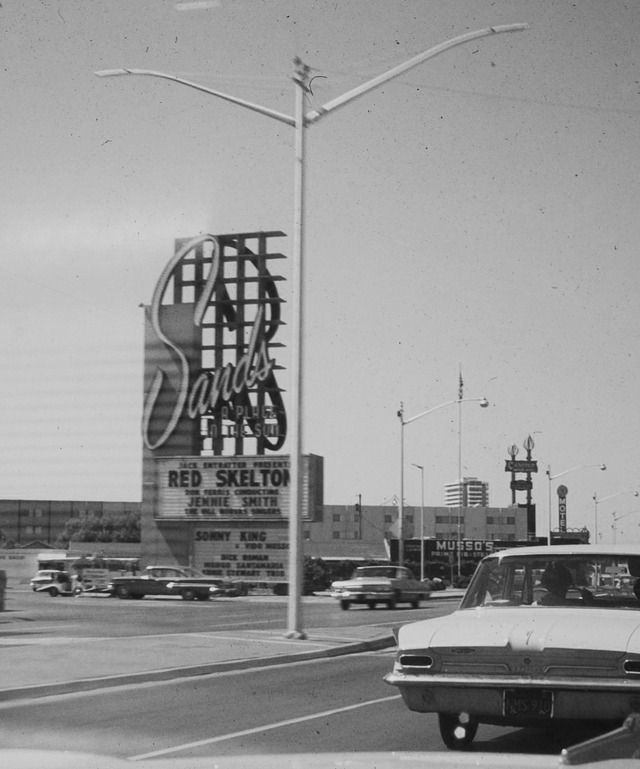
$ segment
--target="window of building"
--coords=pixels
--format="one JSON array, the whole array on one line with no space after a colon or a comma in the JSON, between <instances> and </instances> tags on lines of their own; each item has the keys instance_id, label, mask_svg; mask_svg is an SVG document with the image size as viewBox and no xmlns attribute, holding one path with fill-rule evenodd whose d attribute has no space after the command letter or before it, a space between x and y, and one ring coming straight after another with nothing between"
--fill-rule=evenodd
<instances>
[{"instance_id":1,"label":"window of building","mask_svg":"<svg viewBox=\"0 0 640 769\"><path fill-rule=\"evenodd\" d=\"M333 531L332 533L333 539L340 539L340 532L338 531Z\"/></svg>"},{"instance_id":2,"label":"window of building","mask_svg":"<svg viewBox=\"0 0 640 769\"><path fill-rule=\"evenodd\" d=\"M309 530L305 530L303 534L303 538L308 541L311 537L310 532Z\"/></svg>"},{"instance_id":3,"label":"window of building","mask_svg":"<svg viewBox=\"0 0 640 769\"><path fill-rule=\"evenodd\" d=\"M333 522L340 522L341 518L340 514L338 513L334 513L333 516Z\"/></svg>"},{"instance_id":4,"label":"window of building","mask_svg":"<svg viewBox=\"0 0 640 769\"><path fill-rule=\"evenodd\" d=\"M413 514L407 514L406 513L405 518L408 523L413 523L414 519L414 518Z\"/></svg>"},{"instance_id":5,"label":"window of building","mask_svg":"<svg viewBox=\"0 0 640 769\"><path fill-rule=\"evenodd\" d=\"M387 524L389 524L393 522L393 516L389 514L385 514L384 518L384 522Z\"/></svg>"},{"instance_id":6,"label":"window of building","mask_svg":"<svg viewBox=\"0 0 640 769\"><path fill-rule=\"evenodd\" d=\"M494 517L492 516L487 516L486 520L487 524L494 524Z\"/></svg>"},{"instance_id":7,"label":"window of building","mask_svg":"<svg viewBox=\"0 0 640 769\"><path fill-rule=\"evenodd\" d=\"M507 517L506 521L508 525L514 525L515 523L515 518L513 517Z\"/></svg>"}]
</instances>

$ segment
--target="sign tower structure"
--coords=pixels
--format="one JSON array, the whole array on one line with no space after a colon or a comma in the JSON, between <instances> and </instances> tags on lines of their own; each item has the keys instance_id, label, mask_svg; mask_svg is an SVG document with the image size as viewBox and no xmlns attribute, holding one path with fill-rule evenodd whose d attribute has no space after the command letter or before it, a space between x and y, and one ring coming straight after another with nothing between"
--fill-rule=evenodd
<instances>
[{"instance_id":1,"label":"sign tower structure","mask_svg":"<svg viewBox=\"0 0 640 769\"><path fill-rule=\"evenodd\" d=\"M287 419L274 352L285 346L276 339L283 323L278 285L284 278L269 271L271 264L285 256L271 244L284 233L273 231L176 239L174 254L159 277L150 306L145 307L145 349L143 439L142 549L144 562L190 564L209 574L257 583L287 581L288 519L291 507L289 456L279 454L287 436ZM304 483L302 516L307 517L322 505L322 458L311 455L303 458Z\"/></svg>"},{"instance_id":2,"label":"sign tower structure","mask_svg":"<svg viewBox=\"0 0 640 769\"><path fill-rule=\"evenodd\" d=\"M516 504L516 491L526 491L527 496L524 504L519 503L517 507L527 509L527 537L531 540L536 539L536 508L532 501L532 482L531 473L538 472L537 461L532 459L532 450L536 446L530 434L524 441L523 446L528 454L525 460L519 460L515 458L519 452L518 447L514 444L507 449L511 459L506 460L505 471L511 473L510 487L512 492L512 504ZM516 474L524 474L526 478L517 478Z\"/></svg>"}]
</instances>

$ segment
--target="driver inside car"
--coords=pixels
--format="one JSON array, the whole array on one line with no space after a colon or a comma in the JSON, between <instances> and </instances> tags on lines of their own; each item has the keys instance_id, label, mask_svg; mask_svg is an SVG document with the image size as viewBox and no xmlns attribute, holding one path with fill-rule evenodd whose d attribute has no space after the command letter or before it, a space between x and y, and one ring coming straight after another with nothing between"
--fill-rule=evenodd
<instances>
[{"instance_id":1,"label":"driver inside car","mask_svg":"<svg viewBox=\"0 0 640 769\"><path fill-rule=\"evenodd\" d=\"M566 594L573 581L571 574L567 568L561 564L553 562L546 567L541 579L541 585L547 592L538 599L537 604L549 606L558 605L564 605L567 601Z\"/></svg>"}]
</instances>

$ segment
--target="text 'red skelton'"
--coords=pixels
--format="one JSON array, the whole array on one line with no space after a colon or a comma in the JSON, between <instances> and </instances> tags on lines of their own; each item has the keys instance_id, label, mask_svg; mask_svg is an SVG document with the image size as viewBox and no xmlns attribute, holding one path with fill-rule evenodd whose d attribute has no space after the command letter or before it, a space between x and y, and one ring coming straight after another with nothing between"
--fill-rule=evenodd
<instances>
[{"instance_id":1,"label":"text 'red skelton'","mask_svg":"<svg viewBox=\"0 0 640 769\"><path fill-rule=\"evenodd\" d=\"M286 414L275 372L280 369L270 351L283 345L273 341L281 322L277 281L284 279L270 274L267 266L270 260L285 257L280 253L270 253L268 246L270 238L283 236L280 231L240 235L206 235L176 242L176 252L163 271L155 289L151 305L146 310L146 346L149 365L143 416L143 438L147 449L166 455L196 455L205 450L221 456L227 443L232 441L235 456L251 453L259 455L281 449L286 437ZM246 440L256 441L246 452Z\"/></svg>"}]
</instances>

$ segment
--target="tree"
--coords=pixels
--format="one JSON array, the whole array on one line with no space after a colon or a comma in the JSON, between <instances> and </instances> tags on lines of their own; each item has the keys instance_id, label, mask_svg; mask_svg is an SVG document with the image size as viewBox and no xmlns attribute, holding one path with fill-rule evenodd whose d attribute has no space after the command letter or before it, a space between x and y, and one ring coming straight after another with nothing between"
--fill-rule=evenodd
<instances>
[{"instance_id":1,"label":"tree","mask_svg":"<svg viewBox=\"0 0 640 769\"><path fill-rule=\"evenodd\" d=\"M72 518L67 521L63 530L57 539L55 545L59 547L68 547L71 542L140 542L140 513L131 511L118 514L91 514L81 518Z\"/></svg>"}]
</instances>

